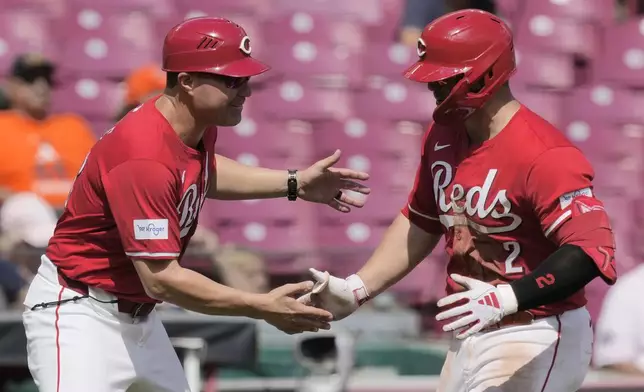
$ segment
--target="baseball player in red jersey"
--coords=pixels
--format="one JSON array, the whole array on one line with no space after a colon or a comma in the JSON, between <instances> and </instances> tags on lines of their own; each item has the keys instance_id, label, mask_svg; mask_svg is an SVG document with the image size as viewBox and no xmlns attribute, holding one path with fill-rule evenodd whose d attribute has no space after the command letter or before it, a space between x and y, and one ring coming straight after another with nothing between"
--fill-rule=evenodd
<instances>
[{"instance_id":1,"label":"baseball player in red jersey","mask_svg":"<svg viewBox=\"0 0 644 392\"><path fill-rule=\"evenodd\" d=\"M363 204L341 192L343 188L368 194L369 190L358 181L369 178L366 173L331 167L339 159L339 152L300 172L249 167L215 154L216 126L234 126L240 121L244 100L250 96L249 78L270 68L251 57L251 41L241 27L225 19L198 18L185 21L171 29L165 39L163 50L163 70L167 72L167 86L164 93L135 108L103 136L90 151L78 174L61 217L24 302L26 309L23 317L28 343L28 364L34 379L42 392L111 392L131 390L182 392L189 390L182 368L154 307L159 302L166 301L192 311L214 315L234 315L263 319L287 333L327 329L331 313L299 303L294 297L311 289L313 282L285 285L265 294L251 294L220 285L193 271L181 267L179 262L197 226L199 212L206 198L227 200L278 197L324 203L344 213Z\"/></svg>"},{"instance_id":2,"label":"baseball player in red jersey","mask_svg":"<svg viewBox=\"0 0 644 392\"><path fill-rule=\"evenodd\" d=\"M331 311L337 320L344 317L403 277L428 255L444 235L448 256L447 296L437 302L442 311L436 317L453 336L440 381L439 392L490 391L516 392L575 391L582 385L590 361L593 337L583 287L598 275L610 285L616 281L614 257L615 246L608 216L592 187L593 169L583 155L559 131L512 97L508 82L516 67L511 30L496 16L479 10L465 10L447 14L426 26L418 43L419 60L404 73L406 78L426 84L437 100L433 123L425 135L420 166L408 202L369 261L355 274L343 280L312 269L318 283L312 292L299 299Z\"/></svg>"}]
</instances>

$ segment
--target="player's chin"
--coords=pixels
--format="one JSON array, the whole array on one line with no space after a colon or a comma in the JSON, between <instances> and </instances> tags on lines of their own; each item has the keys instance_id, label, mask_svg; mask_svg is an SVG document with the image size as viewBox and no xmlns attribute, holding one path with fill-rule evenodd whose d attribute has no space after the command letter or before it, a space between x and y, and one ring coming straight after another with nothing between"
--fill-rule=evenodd
<instances>
[{"instance_id":1,"label":"player's chin","mask_svg":"<svg viewBox=\"0 0 644 392\"><path fill-rule=\"evenodd\" d=\"M242 107L234 107L232 106L228 108L225 116L221 120L220 126L234 126L238 125L241 121L242 117Z\"/></svg>"}]
</instances>

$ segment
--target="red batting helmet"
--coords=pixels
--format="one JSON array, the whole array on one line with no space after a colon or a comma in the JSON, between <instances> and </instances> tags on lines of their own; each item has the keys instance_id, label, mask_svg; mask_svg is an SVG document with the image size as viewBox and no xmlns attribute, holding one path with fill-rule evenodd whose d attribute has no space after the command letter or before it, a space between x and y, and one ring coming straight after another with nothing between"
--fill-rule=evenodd
<instances>
[{"instance_id":1,"label":"red batting helmet","mask_svg":"<svg viewBox=\"0 0 644 392\"><path fill-rule=\"evenodd\" d=\"M412 80L425 83L440 82L452 77L463 76L452 89L448 97L436 107L433 116L437 123L449 124L454 121L462 121L483 105L501 86L505 84L516 69L512 34L508 26L495 15L479 10L467 9L447 14L426 25L418 41L417 52L420 59L403 73L405 77Z\"/></svg>"},{"instance_id":2,"label":"red batting helmet","mask_svg":"<svg viewBox=\"0 0 644 392\"><path fill-rule=\"evenodd\" d=\"M242 27L224 18L204 17L199 17L186 20L175 26L169 31L165 38L163 48L163 61L162 70L168 72L203 72L235 77L248 77L258 75L270 69L270 67L251 57L251 42L249 37Z\"/></svg>"}]
</instances>

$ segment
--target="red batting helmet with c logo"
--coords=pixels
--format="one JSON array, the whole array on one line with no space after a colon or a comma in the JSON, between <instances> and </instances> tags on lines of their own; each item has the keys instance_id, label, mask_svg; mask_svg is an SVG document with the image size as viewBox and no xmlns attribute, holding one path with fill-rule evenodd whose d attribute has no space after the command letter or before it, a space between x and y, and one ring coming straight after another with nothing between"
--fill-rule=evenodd
<instances>
[{"instance_id":1,"label":"red batting helmet with c logo","mask_svg":"<svg viewBox=\"0 0 644 392\"><path fill-rule=\"evenodd\" d=\"M255 59L251 55L252 50L250 38L242 27L227 19L210 17L199 17L186 20L175 26L169 31L165 38L163 48L163 61L162 70L168 72L203 72L235 77L248 77L258 75L269 70L269 66Z\"/></svg>"},{"instance_id":2,"label":"red batting helmet with c logo","mask_svg":"<svg viewBox=\"0 0 644 392\"><path fill-rule=\"evenodd\" d=\"M506 83L516 69L512 34L508 26L496 16L484 11L472 9L466 9L447 14L433 21L425 27L418 41L417 52L419 60L405 71L404 76L411 80L424 83L432 83L441 82L451 78L460 77L459 81L454 85L449 96L436 107L433 116L437 123L449 124L455 121L462 121L476 110L482 107L487 100Z\"/></svg>"}]
</instances>

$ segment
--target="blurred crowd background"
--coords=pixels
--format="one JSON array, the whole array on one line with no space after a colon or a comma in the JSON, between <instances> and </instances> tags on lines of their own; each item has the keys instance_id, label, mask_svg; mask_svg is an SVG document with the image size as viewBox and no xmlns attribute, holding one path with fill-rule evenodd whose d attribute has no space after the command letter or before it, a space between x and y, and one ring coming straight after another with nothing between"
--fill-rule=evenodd
<instances>
[{"instance_id":1,"label":"blurred crowd background","mask_svg":"<svg viewBox=\"0 0 644 392\"><path fill-rule=\"evenodd\" d=\"M272 65L273 70L252 80L253 96L247 101L242 122L237 127L220 130L217 151L246 164L277 168L303 168L337 148L344 150L341 165L371 172L372 193L365 208L342 216L329 208L279 200L244 202L207 202L199 220L200 228L183 263L225 284L249 291L265 292L276 285L303 278L311 265L344 276L362 265L406 200L419 158L420 140L436 103L426 86L406 81L400 73L416 59L416 42L424 25L448 11L463 8L480 8L500 15L514 30L519 71L510 83L519 100L554 124L586 153L596 169L596 192L605 202L615 230L620 280L610 291L600 280L588 287L589 307L598 331L594 367L644 375L644 308L641 303L644 274L642 241L644 137L644 2L632 0L193 0L0 0L0 191L0 308L7 312L21 311L24 292L37 267L80 164L97 138L137 104L162 91L166 79L160 69L161 45L166 31L184 18L204 15L228 17L244 27L251 38L253 55ZM417 341L440 341L445 338L434 328L435 300L444 293L445 259L441 245L413 273L369 306L373 312L413 311L422 322ZM163 311L183 312L168 305Z\"/></svg>"}]
</instances>

